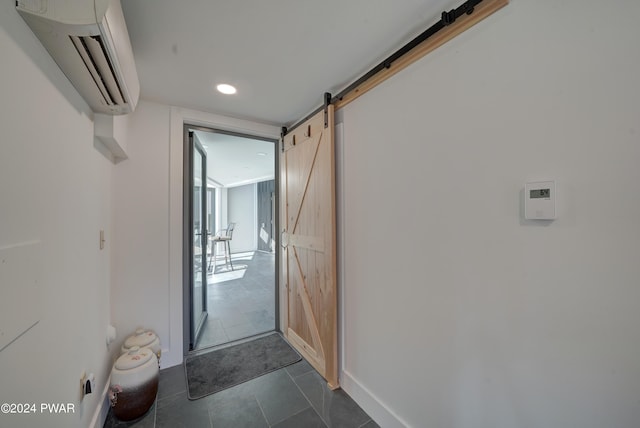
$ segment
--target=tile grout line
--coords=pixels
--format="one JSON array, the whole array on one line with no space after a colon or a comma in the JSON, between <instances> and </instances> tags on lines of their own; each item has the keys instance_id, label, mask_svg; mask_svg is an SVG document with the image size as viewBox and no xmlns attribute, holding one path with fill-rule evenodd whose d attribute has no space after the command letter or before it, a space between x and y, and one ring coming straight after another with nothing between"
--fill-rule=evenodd
<instances>
[{"instance_id":1,"label":"tile grout line","mask_svg":"<svg viewBox=\"0 0 640 428\"><path fill-rule=\"evenodd\" d=\"M269 425L270 428L278 424L288 420L301 413L307 411L305 410L311 409L315 411L311 405L310 406L303 409L278 422L273 425Z\"/></svg>"},{"instance_id":2,"label":"tile grout line","mask_svg":"<svg viewBox=\"0 0 640 428\"><path fill-rule=\"evenodd\" d=\"M272 426L267 418L263 408L261 404L256 395L252 393L252 396L256 402L266 423L269 428L273 427Z\"/></svg>"},{"instance_id":3,"label":"tile grout line","mask_svg":"<svg viewBox=\"0 0 640 428\"><path fill-rule=\"evenodd\" d=\"M157 395L156 398L156 406L158 405L160 401L164 401L170 398L173 398L178 395L184 392L186 392L187 394L187 399L188 397L188 392L187 389L185 389L166 396L161 398L160 399Z\"/></svg>"},{"instance_id":4,"label":"tile grout line","mask_svg":"<svg viewBox=\"0 0 640 428\"><path fill-rule=\"evenodd\" d=\"M213 428L213 424L212 413L211 409L208 404L207 407L207 413L209 421L210 427L211 428Z\"/></svg>"},{"instance_id":5,"label":"tile grout line","mask_svg":"<svg viewBox=\"0 0 640 428\"><path fill-rule=\"evenodd\" d=\"M368 420L358 427L359 428L361 428L368 424L370 422L374 422L373 419L369 418Z\"/></svg>"},{"instance_id":6,"label":"tile grout line","mask_svg":"<svg viewBox=\"0 0 640 428\"><path fill-rule=\"evenodd\" d=\"M308 402L310 406L318 415L323 422L326 427L329 427L328 423L325 420L322 414L319 413L314 407L312 402L311 401L300 387L295 380L295 378L287 371L285 366L285 368L284 369L289 376L296 387ZM296 377L300 377L305 375L314 371L312 368L311 370ZM324 393L323 395L323 401L324 399ZM305 361L304 359L301 361Z\"/></svg>"},{"instance_id":7,"label":"tile grout line","mask_svg":"<svg viewBox=\"0 0 640 428\"><path fill-rule=\"evenodd\" d=\"M326 427L330 427L328 423L323 416L324 416L324 409L326 396L323 389L322 398L322 412L317 412L310 400L304 392L297 383L292 375L287 371L287 373L294 383L298 389L310 404L312 409L314 409L325 425ZM358 428L362 428L370 422L373 422L377 424L371 417L368 413L365 412L368 418L368 419L358 426ZM312 368L312 369L304 373L300 374L295 377L300 377L316 371Z\"/></svg>"},{"instance_id":8,"label":"tile grout line","mask_svg":"<svg viewBox=\"0 0 640 428\"><path fill-rule=\"evenodd\" d=\"M286 368L288 367L286 365L279 370L284 370L298 390L299 390L302 395L309 404L309 406L283 419L276 422L272 425L266 417L263 410L259 400L254 396L261 410L269 428L272 428L273 426L285 421L298 414L310 408L315 411L311 403L307 397L304 393L299 387L291 375ZM271 372L274 373L276 372ZM323 422L324 424L324 419ZM326 422L325 425L326 427Z\"/></svg>"}]
</instances>

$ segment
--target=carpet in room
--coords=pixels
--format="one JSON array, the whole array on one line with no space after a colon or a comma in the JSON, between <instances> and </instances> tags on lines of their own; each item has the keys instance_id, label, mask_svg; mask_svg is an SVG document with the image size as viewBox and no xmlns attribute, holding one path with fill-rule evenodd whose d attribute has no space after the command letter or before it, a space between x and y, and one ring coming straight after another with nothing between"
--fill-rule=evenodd
<instances>
[{"instance_id":1,"label":"carpet in room","mask_svg":"<svg viewBox=\"0 0 640 428\"><path fill-rule=\"evenodd\" d=\"M186 357L185 366L188 388L188 396L191 401L220 391L297 362L301 360L300 356L277 332L269 335L243 343L201 354Z\"/></svg>"}]
</instances>

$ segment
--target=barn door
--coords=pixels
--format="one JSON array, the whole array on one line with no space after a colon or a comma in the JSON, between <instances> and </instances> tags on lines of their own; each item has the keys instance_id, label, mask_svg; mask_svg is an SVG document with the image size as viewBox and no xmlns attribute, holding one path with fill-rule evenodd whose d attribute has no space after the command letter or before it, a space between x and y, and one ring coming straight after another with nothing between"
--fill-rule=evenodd
<instances>
[{"instance_id":1,"label":"barn door","mask_svg":"<svg viewBox=\"0 0 640 428\"><path fill-rule=\"evenodd\" d=\"M337 339L336 241L335 204L334 134L333 105L328 105L325 109L288 133L284 138L281 154L281 202L282 228L281 243L282 249L281 266L282 282L286 290L286 315L284 320L283 331L288 340L327 381L331 388L338 388Z\"/></svg>"}]
</instances>

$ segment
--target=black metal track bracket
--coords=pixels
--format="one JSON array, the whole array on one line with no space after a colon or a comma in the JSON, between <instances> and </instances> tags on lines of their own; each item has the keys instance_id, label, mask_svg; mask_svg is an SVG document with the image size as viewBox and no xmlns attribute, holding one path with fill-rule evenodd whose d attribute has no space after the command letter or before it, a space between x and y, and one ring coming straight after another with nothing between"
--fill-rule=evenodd
<instances>
[{"instance_id":1,"label":"black metal track bracket","mask_svg":"<svg viewBox=\"0 0 640 428\"><path fill-rule=\"evenodd\" d=\"M441 16L441 20L444 26L452 25L456 20L456 19L464 14L471 15L474 11L474 6L480 1L467 1L460 6L456 9L453 9L448 12L447 11L443 11Z\"/></svg>"},{"instance_id":2,"label":"black metal track bracket","mask_svg":"<svg viewBox=\"0 0 640 428\"><path fill-rule=\"evenodd\" d=\"M441 15L441 19L444 25L447 26L455 22L456 18L456 16L455 9L452 10L448 12L444 11L443 11Z\"/></svg>"},{"instance_id":3,"label":"black metal track bracket","mask_svg":"<svg viewBox=\"0 0 640 428\"><path fill-rule=\"evenodd\" d=\"M287 127L283 126L281 129L281 149L283 153L285 151L284 138L287 133Z\"/></svg>"},{"instance_id":4,"label":"black metal track bracket","mask_svg":"<svg viewBox=\"0 0 640 428\"><path fill-rule=\"evenodd\" d=\"M328 115L328 107L331 103L332 99L332 97L331 93L325 91L324 96L324 128L327 128L329 120Z\"/></svg>"}]
</instances>

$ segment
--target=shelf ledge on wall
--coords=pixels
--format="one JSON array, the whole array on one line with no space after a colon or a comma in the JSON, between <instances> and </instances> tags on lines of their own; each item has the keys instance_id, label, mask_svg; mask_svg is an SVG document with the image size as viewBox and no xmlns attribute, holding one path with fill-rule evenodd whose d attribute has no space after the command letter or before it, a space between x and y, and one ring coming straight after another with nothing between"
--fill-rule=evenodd
<instances>
[{"instance_id":1,"label":"shelf ledge on wall","mask_svg":"<svg viewBox=\"0 0 640 428\"><path fill-rule=\"evenodd\" d=\"M108 149L112 156L113 163L116 164L128 158L126 151L127 135L128 119L128 115L111 115L96 113L94 115L94 136Z\"/></svg>"}]
</instances>

